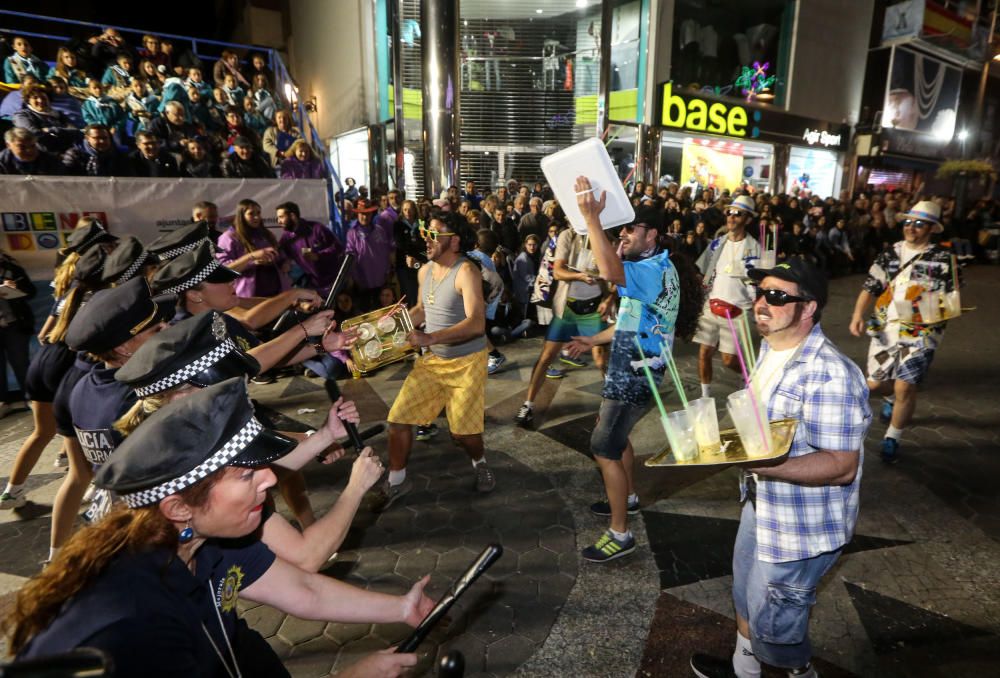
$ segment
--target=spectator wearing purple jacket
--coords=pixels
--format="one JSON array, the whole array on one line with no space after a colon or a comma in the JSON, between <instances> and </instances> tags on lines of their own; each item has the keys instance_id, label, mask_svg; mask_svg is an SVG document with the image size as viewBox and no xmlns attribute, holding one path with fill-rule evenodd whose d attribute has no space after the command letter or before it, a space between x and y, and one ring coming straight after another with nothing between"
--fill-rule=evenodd
<instances>
[{"instance_id":1,"label":"spectator wearing purple jacket","mask_svg":"<svg viewBox=\"0 0 1000 678\"><path fill-rule=\"evenodd\" d=\"M279 176L283 179L326 179L326 171L323 161L315 156L309 144L303 139L297 139L284 154L285 158L281 163Z\"/></svg>"},{"instance_id":2,"label":"spectator wearing purple jacket","mask_svg":"<svg viewBox=\"0 0 1000 678\"><path fill-rule=\"evenodd\" d=\"M286 259L296 263L305 275L306 287L314 289L322 296L327 296L333 284L344 252L344 247L327 227L320 223L301 219L299 206L292 202L284 202L276 208L277 221L284 230L279 241L279 250Z\"/></svg>"},{"instance_id":3,"label":"spectator wearing purple jacket","mask_svg":"<svg viewBox=\"0 0 1000 678\"><path fill-rule=\"evenodd\" d=\"M242 275L235 283L235 293L241 298L274 296L290 288L286 260L278 250L278 242L262 221L260 204L246 198L238 203L232 226L220 235L216 248L216 257L223 265L240 264ZM251 259L249 264L244 263L249 252Z\"/></svg>"},{"instance_id":4,"label":"spectator wearing purple jacket","mask_svg":"<svg viewBox=\"0 0 1000 678\"><path fill-rule=\"evenodd\" d=\"M388 227L374 222L373 217L378 207L365 199L359 199L355 209L357 219L348 230L346 238L346 252L355 255L353 275L356 286L358 304L363 312L377 308L380 290L387 284L393 261L394 238L392 223Z\"/></svg>"}]
</instances>

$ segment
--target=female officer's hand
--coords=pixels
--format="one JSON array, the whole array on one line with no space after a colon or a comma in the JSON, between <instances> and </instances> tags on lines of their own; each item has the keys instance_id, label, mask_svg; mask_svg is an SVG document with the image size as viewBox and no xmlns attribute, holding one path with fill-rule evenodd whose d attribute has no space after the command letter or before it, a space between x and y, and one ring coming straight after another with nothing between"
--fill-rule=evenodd
<instances>
[{"instance_id":1,"label":"female officer's hand","mask_svg":"<svg viewBox=\"0 0 1000 678\"><path fill-rule=\"evenodd\" d=\"M336 674L336 678L395 678L403 674L405 669L416 665L418 656L414 653L395 653L395 648L389 648L367 656L360 660L343 671Z\"/></svg>"}]
</instances>

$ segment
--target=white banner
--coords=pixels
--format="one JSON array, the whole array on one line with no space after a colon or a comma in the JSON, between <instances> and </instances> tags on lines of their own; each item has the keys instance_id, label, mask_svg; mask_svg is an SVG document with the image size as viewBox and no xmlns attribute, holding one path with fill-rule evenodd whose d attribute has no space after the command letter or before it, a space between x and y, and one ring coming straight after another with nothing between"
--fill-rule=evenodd
<instances>
[{"instance_id":1,"label":"white banner","mask_svg":"<svg viewBox=\"0 0 1000 678\"><path fill-rule=\"evenodd\" d=\"M299 205L303 219L329 224L330 218L325 182L318 180L222 179L179 179L0 176L0 221L3 231L3 247L25 267L32 278L51 279L56 250L65 245L65 238L82 215L98 216L111 232L117 235L133 235L146 244L165 233L189 223L194 203L207 200L219 205L220 222L231 220L239 200L252 199L260 204L265 224L276 229L276 206L289 200Z\"/></svg>"}]
</instances>

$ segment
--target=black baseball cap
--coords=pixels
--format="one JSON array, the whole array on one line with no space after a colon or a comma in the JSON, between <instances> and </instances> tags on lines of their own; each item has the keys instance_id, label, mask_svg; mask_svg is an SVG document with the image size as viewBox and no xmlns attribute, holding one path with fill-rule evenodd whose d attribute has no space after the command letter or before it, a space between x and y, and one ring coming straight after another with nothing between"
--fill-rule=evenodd
<instances>
[{"instance_id":1,"label":"black baseball cap","mask_svg":"<svg viewBox=\"0 0 1000 678\"><path fill-rule=\"evenodd\" d=\"M624 226L642 226L657 231L658 233L662 232L664 226L663 224L662 211L650 205L641 205L635 209L635 215L634 219Z\"/></svg>"},{"instance_id":2,"label":"black baseball cap","mask_svg":"<svg viewBox=\"0 0 1000 678\"><path fill-rule=\"evenodd\" d=\"M815 300L820 309L824 308L828 298L828 284L826 275L821 270L811 263L799 258L792 258L769 269L751 268L747 274L753 281L760 282L767 277L773 277L798 284L802 295L811 300Z\"/></svg>"},{"instance_id":3,"label":"black baseball cap","mask_svg":"<svg viewBox=\"0 0 1000 678\"><path fill-rule=\"evenodd\" d=\"M204 282L215 283L224 283L234 281L240 277L239 273L221 264L215 257L215 251L210 241L204 241L197 245L194 249L175 258L158 270L153 278L152 285L158 294L179 294Z\"/></svg>"},{"instance_id":4,"label":"black baseball cap","mask_svg":"<svg viewBox=\"0 0 1000 678\"><path fill-rule=\"evenodd\" d=\"M131 508L136 508L156 504L165 497L175 494L228 466L259 467L283 457L296 447L297 441L264 427L256 417L249 397L245 377L236 377L198 391L168 404L154 413L123 442L100 468L95 478L96 486L117 492Z\"/></svg>"},{"instance_id":5,"label":"black baseball cap","mask_svg":"<svg viewBox=\"0 0 1000 678\"><path fill-rule=\"evenodd\" d=\"M115 375L115 379L129 385L139 397L147 397L161 393L180 384L187 383L203 388L237 377L255 377L260 371L260 365L253 357L241 351L229 334L224 316L214 311L207 311L185 319L158 333L143 344Z\"/></svg>"},{"instance_id":6,"label":"black baseball cap","mask_svg":"<svg viewBox=\"0 0 1000 678\"><path fill-rule=\"evenodd\" d=\"M175 297L153 297L146 279L139 277L131 280L120 286L96 292L86 304L82 306L71 321L64 341L73 350L100 354L111 350L150 327L173 317L175 310Z\"/></svg>"}]
</instances>

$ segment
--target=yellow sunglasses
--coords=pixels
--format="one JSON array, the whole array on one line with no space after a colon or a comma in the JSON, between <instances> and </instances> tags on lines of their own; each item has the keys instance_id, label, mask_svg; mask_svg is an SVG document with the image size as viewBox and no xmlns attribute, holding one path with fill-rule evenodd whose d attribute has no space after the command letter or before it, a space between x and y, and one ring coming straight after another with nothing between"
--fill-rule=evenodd
<instances>
[{"instance_id":1,"label":"yellow sunglasses","mask_svg":"<svg viewBox=\"0 0 1000 678\"><path fill-rule=\"evenodd\" d=\"M419 230L421 236L426 240L430 240L436 242L439 238L444 237L451 237L457 234L449 233L443 233L436 231L432 231L423 227L422 226Z\"/></svg>"}]
</instances>

